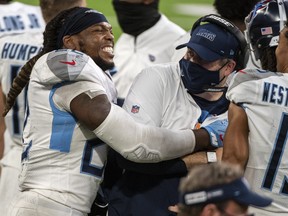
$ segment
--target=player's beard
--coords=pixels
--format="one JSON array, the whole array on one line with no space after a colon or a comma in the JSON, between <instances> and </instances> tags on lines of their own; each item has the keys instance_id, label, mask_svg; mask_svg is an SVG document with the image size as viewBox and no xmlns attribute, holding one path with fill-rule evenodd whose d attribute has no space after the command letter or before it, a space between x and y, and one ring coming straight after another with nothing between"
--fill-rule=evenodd
<instances>
[{"instance_id":1,"label":"player's beard","mask_svg":"<svg viewBox=\"0 0 288 216\"><path fill-rule=\"evenodd\" d=\"M90 56L97 65L104 71L111 69L113 69L115 66L114 62L107 62L100 57L98 56L99 57L94 57ZM80 51L88 55L88 54L84 46L84 43L81 41L79 41L80 49Z\"/></svg>"},{"instance_id":2,"label":"player's beard","mask_svg":"<svg viewBox=\"0 0 288 216\"><path fill-rule=\"evenodd\" d=\"M114 62L110 63L108 63L101 58L99 57L94 57L96 58L92 58L97 65L104 71L111 69L113 69L115 65Z\"/></svg>"}]
</instances>

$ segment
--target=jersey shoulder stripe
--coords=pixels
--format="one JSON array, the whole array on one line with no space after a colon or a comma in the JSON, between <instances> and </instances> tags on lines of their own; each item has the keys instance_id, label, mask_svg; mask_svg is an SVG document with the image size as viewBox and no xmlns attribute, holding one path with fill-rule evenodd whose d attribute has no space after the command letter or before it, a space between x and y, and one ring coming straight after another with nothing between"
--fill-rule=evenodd
<instances>
[{"instance_id":1,"label":"jersey shoulder stripe","mask_svg":"<svg viewBox=\"0 0 288 216\"><path fill-rule=\"evenodd\" d=\"M265 70L257 69L243 69L234 74L232 79L230 83L229 84L229 89L231 89L243 83L247 82L252 81L252 82L257 80L267 78L273 76L283 76L283 74L279 73L277 73Z\"/></svg>"},{"instance_id":2,"label":"jersey shoulder stripe","mask_svg":"<svg viewBox=\"0 0 288 216\"><path fill-rule=\"evenodd\" d=\"M256 103L260 101L261 101L262 90L263 88L263 83L267 80L273 80L278 77L283 77L284 75L282 73L272 72L264 70L254 69L244 69L234 74L229 84L228 90L226 96L229 100L234 102L237 103Z\"/></svg>"}]
</instances>

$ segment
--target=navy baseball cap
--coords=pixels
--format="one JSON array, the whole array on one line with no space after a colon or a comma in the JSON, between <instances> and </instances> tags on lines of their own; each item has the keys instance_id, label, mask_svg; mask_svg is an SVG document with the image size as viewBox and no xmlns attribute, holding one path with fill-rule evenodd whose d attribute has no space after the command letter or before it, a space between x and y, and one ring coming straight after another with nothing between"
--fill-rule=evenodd
<instances>
[{"instance_id":1,"label":"navy baseball cap","mask_svg":"<svg viewBox=\"0 0 288 216\"><path fill-rule=\"evenodd\" d=\"M250 189L247 180L244 178L239 178L227 184L219 185L206 189L195 191L187 192L180 195L180 203L189 206L197 205L202 204L215 203L223 201L233 200L241 204L246 205L250 205L258 207L265 207L271 204L273 200L267 197L257 194Z\"/></svg>"},{"instance_id":2,"label":"navy baseball cap","mask_svg":"<svg viewBox=\"0 0 288 216\"><path fill-rule=\"evenodd\" d=\"M214 61L223 58L235 59L240 47L238 42L236 38L229 32L224 29L224 28L212 23L208 23L201 25L197 26L191 33L190 39L188 43L182 44L176 47L176 49L180 49L184 47L188 47L192 49L203 59L207 61Z\"/></svg>"}]
</instances>

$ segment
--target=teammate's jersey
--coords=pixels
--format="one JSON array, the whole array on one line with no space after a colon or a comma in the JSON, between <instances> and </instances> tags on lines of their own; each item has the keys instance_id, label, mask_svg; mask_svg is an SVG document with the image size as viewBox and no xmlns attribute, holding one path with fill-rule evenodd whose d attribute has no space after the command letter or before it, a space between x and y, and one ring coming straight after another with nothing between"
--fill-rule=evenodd
<instances>
[{"instance_id":1,"label":"teammate's jersey","mask_svg":"<svg viewBox=\"0 0 288 216\"><path fill-rule=\"evenodd\" d=\"M245 176L248 180L253 190L257 192L268 196L274 199L273 205L265 208L266 212L263 212L259 215L275 215L282 212L288 215L288 151L287 147L288 117L288 74L276 73L253 69L246 69L237 73L233 78L227 93L228 99L238 104L242 105L247 115L250 133L249 134L249 160L245 172ZM271 211L276 213L272 214Z\"/></svg>"},{"instance_id":2,"label":"teammate's jersey","mask_svg":"<svg viewBox=\"0 0 288 216\"><path fill-rule=\"evenodd\" d=\"M89 130L79 123L72 114L70 110L70 104L71 100L81 93L86 92L92 97L101 94L106 94L110 101L116 102L116 90L112 81L110 75L104 73L94 62L91 58L81 52L69 50L58 50L46 54L39 59L33 68L29 85L27 101L28 105L23 134L24 144L24 150L22 156L22 171L19 178L21 190L32 190L60 203L82 212L89 212L101 181L106 159L106 145L100 140L96 138L94 133Z\"/></svg>"},{"instance_id":3,"label":"teammate's jersey","mask_svg":"<svg viewBox=\"0 0 288 216\"><path fill-rule=\"evenodd\" d=\"M42 40L43 36L39 33L27 33L21 34L11 35L0 39L0 76L2 91L6 97L12 84L13 80L17 75L22 66L31 58L37 54L38 54L41 49L42 45ZM14 144L22 145L22 135L24 115L26 92L24 89L19 96L18 96L14 106L8 113L5 118L5 123L10 136Z\"/></svg>"},{"instance_id":4,"label":"teammate's jersey","mask_svg":"<svg viewBox=\"0 0 288 216\"><path fill-rule=\"evenodd\" d=\"M25 4L18 2L13 2L9 4L1 4L0 9L0 38L4 36L23 33L43 33L45 26L45 22L42 16L41 10L39 6L34 6Z\"/></svg>"},{"instance_id":5,"label":"teammate's jersey","mask_svg":"<svg viewBox=\"0 0 288 216\"><path fill-rule=\"evenodd\" d=\"M153 26L147 30L136 37L128 34L123 33L120 37L115 45L114 50L115 55L114 60L117 72L113 77L118 93L118 98L125 98L132 83L134 79L141 71L143 69L154 64L170 62L172 56L174 52L174 48L172 45L173 41L174 41L182 35L185 34L185 30L184 30L169 20L162 14L160 20Z\"/></svg>"}]
</instances>

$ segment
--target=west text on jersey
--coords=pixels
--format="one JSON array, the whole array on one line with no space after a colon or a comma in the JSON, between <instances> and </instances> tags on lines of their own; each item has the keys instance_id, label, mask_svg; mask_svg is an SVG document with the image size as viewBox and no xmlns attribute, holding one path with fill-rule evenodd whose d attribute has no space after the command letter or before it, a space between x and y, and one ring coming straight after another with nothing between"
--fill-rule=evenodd
<instances>
[{"instance_id":1,"label":"west text on jersey","mask_svg":"<svg viewBox=\"0 0 288 216\"><path fill-rule=\"evenodd\" d=\"M274 83L264 82L263 89L263 94L262 101L278 105L284 106L288 106L288 88L285 87Z\"/></svg>"},{"instance_id":2,"label":"west text on jersey","mask_svg":"<svg viewBox=\"0 0 288 216\"><path fill-rule=\"evenodd\" d=\"M9 43L5 43L2 50L1 54L1 58L4 59L9 59L24 60L28 60L40 52L41 49L42 48L37 46L25 44Z\"/></svg>"},{"instance_id":3,"label":"west text on jersey","mask_svg":"<svg viewBox=\"0 0 288 216\"><path fill-rule=\"evenodd\" d=\"M11 16L5 16L1 17L0 22L0 32L14 32L21 31L29 29L40 29L41 27L41 26L38 19L36 14L26 14L27 17L19 15Z\"/></svg>"}]
</instances>

